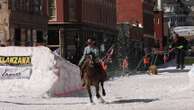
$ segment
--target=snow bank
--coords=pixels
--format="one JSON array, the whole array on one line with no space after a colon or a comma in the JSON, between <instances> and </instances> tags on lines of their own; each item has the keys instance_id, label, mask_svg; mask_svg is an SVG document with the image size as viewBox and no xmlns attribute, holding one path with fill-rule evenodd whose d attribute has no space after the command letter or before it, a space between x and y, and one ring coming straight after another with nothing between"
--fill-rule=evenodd
<instances>
[{"instance_id":1,"label":"snow bank","mask_svg":"<svg viewBox=\"0 0 194 110\"><path fill-rule=\"evenodd\" d=\"M53 53L55 57L56 62L57 62L56 64L58 79L55 83L52 89L51 90L51 94L55 96L66 96L72 93L73 92L77 91L81 89L82 89L81 86L80 71L79 67L75 65L64 59L56 53Z\"/></svg>"},{"instance_id":2,"label":"snow bank","mask_svg":"<svg viewBox=\"0 0 194 110\"><path fill-rule=\"evenodd\" d=\"M64 94L75 90L81 87L79 73L79 68L58 56L53 54L47 47L1 47L0 50L0 77L1 75L0 84L0 96L7 97L13 96L14 97L20 96L35 97L39 97L49 93L49 95L53 95L52 96ZM16 55L18 59L24 57L22 56L29 57L31 62L25 63L25 60L18 60L18 62L13 61L13 60ZM7 58L6 60L4 59Z\"/></svg>"},{"instance_id":3,"label":"snow bank","mask_svg":"<svg viewBox=\"0 0 194 110\"><path fill-rule=\"evenodd\" d=\"M189 81L189 87L192 88L194 87L194 64L193 64L189 72L188 71Z\"/></svg>"}]
</instances>

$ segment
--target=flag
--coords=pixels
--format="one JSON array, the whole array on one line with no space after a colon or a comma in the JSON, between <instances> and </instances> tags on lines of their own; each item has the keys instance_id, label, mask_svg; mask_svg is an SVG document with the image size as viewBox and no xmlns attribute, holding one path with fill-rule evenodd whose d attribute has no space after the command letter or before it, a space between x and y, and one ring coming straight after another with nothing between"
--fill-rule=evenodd
<instances>
[{"instance_id":1,"label":"flag","mask_svg":"<svg viewBox=\"0 0 194 110\"><path fill-rule=\"evenodd\" d=\"M101 60L106 63L108 63L112 62L112 56L114 52L114 48L113 47L115 46L111 46L108 50L105 55Z\"/></svg>"}]
</instances>

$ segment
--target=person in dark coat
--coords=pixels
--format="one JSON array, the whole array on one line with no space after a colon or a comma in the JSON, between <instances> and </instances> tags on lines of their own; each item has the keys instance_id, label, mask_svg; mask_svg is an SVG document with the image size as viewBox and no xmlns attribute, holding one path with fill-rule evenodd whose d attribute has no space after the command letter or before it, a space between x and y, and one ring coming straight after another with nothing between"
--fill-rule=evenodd
<instances>
[{"instance_id":1,"label":"person in dark coat","mask_svg":"<svg viewBox=\"0 0 194 110\"><path fill-rule=\"evenodd\" d=\"M187 49L188 44L187 40L183 37L180 37L176 32L173 36L173 42L172 46L175 52L176 62L177 65L176 66L177 69L182 68L180 69L184 69L184 61L185 53Z\"/></svg>"}]
</instances>

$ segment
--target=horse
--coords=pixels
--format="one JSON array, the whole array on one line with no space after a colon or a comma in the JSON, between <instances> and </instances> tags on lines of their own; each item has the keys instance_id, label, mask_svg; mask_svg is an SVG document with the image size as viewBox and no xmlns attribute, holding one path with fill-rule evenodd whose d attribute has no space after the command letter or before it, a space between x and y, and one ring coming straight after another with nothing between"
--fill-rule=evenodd
<instances>
[{"instance_id":1,"label":"horse","mask_svg":"<svg viewBox=\"0 0 194 110\"><path fill-rule=\"evenodd\" d=\"M104 101L99 92L99 88L100 86L98 85L101 85L102 89L102 95L105 96L106 94L104 87L104 82L107 78L107 75L106 74L101 72L100 67L101 66L96 63L95 62L94 57L91 55L86 55L83 64L84 67L82 71L83 73L82 72L83 76L83 79L85 83L85 86L88 92L90 101L92 104L93 102L91 90L91 86L94 86L96 90L96 95L97 99L100 99L103 104L104 102Z\"/></svg>"}]
</instances>

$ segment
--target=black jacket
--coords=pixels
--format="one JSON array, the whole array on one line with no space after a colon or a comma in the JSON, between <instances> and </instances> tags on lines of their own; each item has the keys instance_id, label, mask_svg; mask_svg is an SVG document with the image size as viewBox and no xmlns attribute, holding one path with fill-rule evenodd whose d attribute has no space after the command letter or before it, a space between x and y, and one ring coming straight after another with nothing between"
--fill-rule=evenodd
<instances>
[{"instance_id":1,"label":"black jacket","mask_svg":"<svg viewBox=\"0 0 194 110\"><path fill-rule=\"evenodd\" d=\"M183 37L178 37L176 42L173 42L172 47L176 49L180 49L177 47L182 46L184 47L181 49L187 50L188 48L188 41Z\"/></svg>"}]
</instances>

